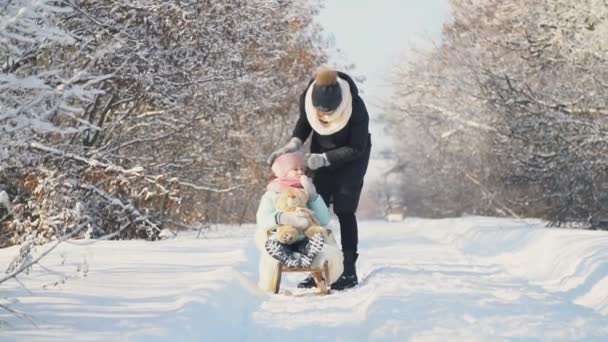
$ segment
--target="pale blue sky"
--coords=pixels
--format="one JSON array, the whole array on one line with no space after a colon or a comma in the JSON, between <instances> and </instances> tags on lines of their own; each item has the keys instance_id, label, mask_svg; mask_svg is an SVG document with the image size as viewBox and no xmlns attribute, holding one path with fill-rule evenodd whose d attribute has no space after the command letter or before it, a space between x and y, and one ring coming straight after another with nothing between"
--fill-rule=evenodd
<instances>
[{"instance_id":1,"label":"pale blue sky","mask_svg":"<svg viewBox=\"0 0 608 342\"><path fill-rule=\"evenodd\" d=\"M362 96L366 103L372 119L378 114L381 105L390 94L389 80L390 70L395 64L405 60L411 43L421 44L421 42L440 39L441 26L447 17L448 9L447 0L324 0L324 7L319 16L318 20L328 35L333 36L336 46L340 51L339 55L332 56L332 64L356 64L354 75L366 77L366 81L359 86L364 90ZM374 141L373 158L388 142L381 138L382 130L375 122L371 128Z\"/></svg>"}]
</instances>

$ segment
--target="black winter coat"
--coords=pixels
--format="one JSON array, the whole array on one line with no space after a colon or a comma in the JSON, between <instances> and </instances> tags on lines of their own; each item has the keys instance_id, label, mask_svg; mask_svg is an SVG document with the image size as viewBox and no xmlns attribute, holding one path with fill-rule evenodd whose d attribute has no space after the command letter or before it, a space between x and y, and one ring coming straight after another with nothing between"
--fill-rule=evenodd
<instances>
[{"instance_id":1,"label":"black winter coat","mask_svg":"<svg viewBox=\"0 0 608 342\"><path fill-rule=\"evenodd\" d=\"M346 126L336 133L329 135L321 135L313 131L306 114L305 107L306 92L312 82L312 79L300 97L300 115L292 135L305 142L312 131L310 153L325 153L331 166L318 169L313 176L313 180L319 194L323 196L327 204L333 203L335 213L354 213L357 208L365 174L368 166L371 148L371 136L369 132L369 116L365 105L358 93L358 89L351 77L339 71L337 76L349 82L352 100L352 114Z\"/></svg>"}]
</instances>

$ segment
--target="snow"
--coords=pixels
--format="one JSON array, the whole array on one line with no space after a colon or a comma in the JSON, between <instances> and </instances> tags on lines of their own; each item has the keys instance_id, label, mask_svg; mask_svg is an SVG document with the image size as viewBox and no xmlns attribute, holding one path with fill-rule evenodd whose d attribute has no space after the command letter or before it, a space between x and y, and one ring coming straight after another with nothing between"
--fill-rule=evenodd
<instances>
[{"instance_id":1,"label":"snow","mask_svg":"<svg viewBox=\"0 0 608 342\"><path fill-rule=\"evenodd\" d=\"M0 191L0 208L4 208L9 209L11 208L11 203L8 194L5 192L7 191Z\"/></svg>"},{"instance_id":2,"label":"snow","mask_svg":"<svg viewBox=\"0 0 608 342\"><path fill-rule=\"evenodd\" d=\"M134 241L74 241L62 244L41 262L52 274L36 265L30 273L19 278L30 292L12 280L0 286L1 304L30 315L38 327L5 311L0 313L0 321L7 322L0 330L2 341L164 341L281 341L296 338L300 341L351 341L370 340L393 341L429 341L572 340L599 341L608 340L608 242L606 232L563 229L546 229L541 221L472 217L435 220L408 218L401 222L367 221L360 224L360 259L358 263L360 285L354 289L325 296L314 296L311 290L294 289L302 274L286 274L280 295L261 294L255 287L258 253L253 244L254 226L217 226L196 238L197 232L180 233L176 238L156 242ZM6 266L18 251L18 246L0 250L0 262Z\"/></svg>"}]
</instances>

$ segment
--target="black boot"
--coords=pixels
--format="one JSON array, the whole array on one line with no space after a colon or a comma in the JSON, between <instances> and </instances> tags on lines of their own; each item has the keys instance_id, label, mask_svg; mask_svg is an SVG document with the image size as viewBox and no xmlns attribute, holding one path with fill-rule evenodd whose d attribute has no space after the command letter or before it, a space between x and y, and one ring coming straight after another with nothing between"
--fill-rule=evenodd
<instances>
[{"instance_id":1,"label":"black boot","mask_svg":"<svg viewBox=\"0 0 608 342\"><path fill-rule=\"evenodd\" d=\"M343 260L344 269L343 273L331 286L331 290L342 290L354 287L358 284L358 280L355 265L358 255L356 252L348 251L343 251L344 261Z\"/></svg>"},{"instance_id":2,"label":"black boot","mask_svg":"<svg viewBox=\"0 0 608 342\"><path fill-rule=\"evenodd\" d=\"M316 287L316 283L312 274L309 274L306 278L297 285L298 288L312 288Z\"/></svg>"}]
</instances>

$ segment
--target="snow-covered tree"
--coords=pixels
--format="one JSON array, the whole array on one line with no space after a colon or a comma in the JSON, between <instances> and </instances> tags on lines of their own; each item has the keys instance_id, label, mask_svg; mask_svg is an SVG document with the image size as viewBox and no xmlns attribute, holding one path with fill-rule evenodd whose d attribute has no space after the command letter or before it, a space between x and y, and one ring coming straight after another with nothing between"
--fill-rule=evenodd
<instances>
[{"instance_id":1,"label":"snow-covered tree","mask_svg":"<svg viewBox=\"0 0 608 342\"><path fill-rule=\"evenodd\" d=\"M252 217L259 190L267 178L267 167L263 162L268 152L285 139L286 125L295 118L298 94L313 69L326 59L320 32L311 20L319 4L299 1L186 1L172 2L148 0L130 1L23 1L0 2L1 19L0 38L9 43L0 53L4 72L0 83L0 128L11 135L2 135L0 180L13 201L12 215L1 223L5 228L4 244L14 243L30 232L45 239L68 231L84 218L90 223L90 236L156 238L162 226L187 224L205 219L242 221Z\"/></svg>"},{"instance_id":2,"label":"snow-covered tree","mask_svg":"<svg viewBox=\"0 0 608 342\"><path fill-rule=\"evenodd\" d=\"M245 218L251 218L259 187L268 177L262 163L269 151L284 140L285 125L296 111L298 93L314 68L325 60L318 29L311 22L316 7L302 1L255 1L232 0L223 2L207 1L183 1L175 4L162 1L89 1L75 2L84 16L69 18L69 23L83 28L85 35L95 37L95 42L82 48L83 61L95 72L110 73L115 76L104 84L106 93L99 96L94 105L87 107L88 121L102 128L99 132L86 132L79 137L87 147L87 154L110 160L121 159L121 164L131 167L140 166L156 175L166 174L180 179L180 186L187 198L182 203L182 211L192 212L192 219L202 216L214 221L229 219L241 221ZM99 23L113 30L99 30ZM87 60L90 55L97 57L92 61Z\"/></svg>"},{"instance_id":3,"label":"snow-covered tree","mask_svg":"<svg viewBox=\"0 0 608 342\"><path fill-rule=\"evenodd\" d=\"M102 91L97 88L105 76L88 74L81 69L61 67L48 68L47 61L54 47L58 46L62 47L73 46L75 42L74 36L57 26L57 16L70 11L62 6L55 5L55 1L37 0L0 1L0 121L1 139L3 150L0 154L0 163L7 163L8 149L23 144L31 135L49 133L63 134L74 133L91 127L82 118L82 108L70 107L70 101L78 101L87 102ZM71 122L70 127L61 127L60 121Z\"/></svg>"},{"instance_id":4,"label":"snow-covered tree","mask_svg":"<svg viewBox=\"0 0 608 342\"><path fill-rule=\"evenodd\" d=\"M32 146L47 139L58 142L63 141L70 135L96 128L84 120L82 107L72 105L76 103L89 103L96 96L102 93L101 84L107 76L100 74L94 74L76 66L56 65L49 62L54 49L73 47L76 41L73 35L61 27L59 18L69 13L70 9L53 1L14 0L0 2L0 185L5 193L16 202L9 213L1 218L2 232L0 246L17 242L24 236L32 234L42 238L48 238L83 220L78 209L77 202L69 197L65 191L58 191L64 194L56 196L54 191L66 185L55 182L42 184L29 178L31 167L39 164L38 156L32 152ZM22 198L18 200L16 188L23 185L32 189L30 198L37 197L39 201ZM30 209L27 215L20 215L26 207ZM54 210L43 211L46 207Z\"/></svg>"},{"instance_id":5,"label":"snow-covered tree","mask_svg":"<svg viewBox=\"0 0 608 342\"><path fill-rule=\"evenodd\" d=\"M409 136L409 146L401 151L406 179L414 179L419 183L408 182L404 192L417 188L428 189L427 203L440 211L447 209L450 214L469 212L512 215L521 214L546 217L554 223L570 220L584 220L602 214L608 204L604 198L606 151L605 119L606 115L606 42L604 38L608 28L608 8L605 1L517 1L505 2L494 0L470 1L452 0L452 19L445 25L442 43L434 49L421 54L415 63L402 65L398 78L401 93L395 100L394 115L386 118L395 124L395 133Z\"/></svg>"}]
</instances>

